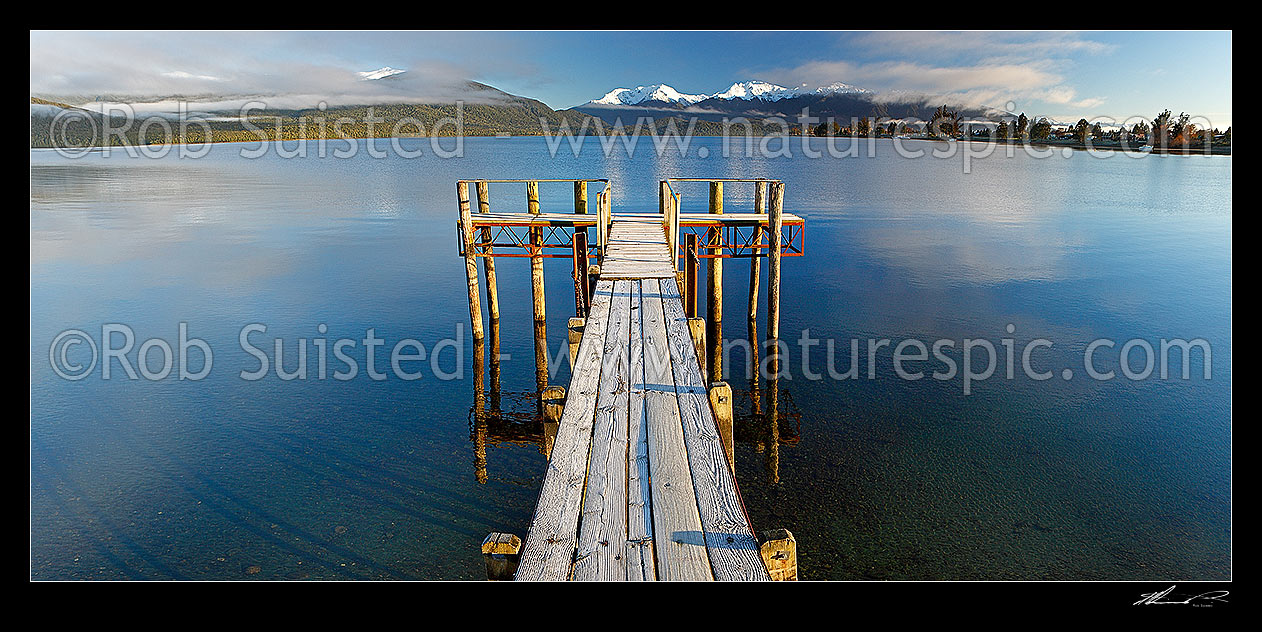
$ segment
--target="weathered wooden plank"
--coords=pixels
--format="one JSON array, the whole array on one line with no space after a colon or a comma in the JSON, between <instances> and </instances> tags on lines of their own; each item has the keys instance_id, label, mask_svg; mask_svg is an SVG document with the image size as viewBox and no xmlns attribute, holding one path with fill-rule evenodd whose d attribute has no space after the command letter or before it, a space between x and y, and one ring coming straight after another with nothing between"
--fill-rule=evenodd
<instances>
[{"instance_id":1,"label":"weathered wooden plank","mask_svg":"<svg viewBox=\"0 0 1262 632\"><path fill-rule=\"evenodd\" d=\"M597 283L562 417L516 577L520 580L565 580L569 577L578 534L578 524L586 476L600 373L604 350L604 340L613 292L613 282L601 280Z\"/></svg>"},{"instance_id":2,"label":"weathered wooden plank","mask_svg":"<svg viewBox=\"0 0 1262 632\"><path fill-rule=\"evenodd\" d=\"M593 428L593 435L573 575L573 579L583 581L623 580L626 576L627 550L628 421L630 376L629 355L631 295L632 281L616 281L613 286L613 295L605 336L601 375Z\"/></svg>"},{"instance_id":3,"label":"weathered wooden plank","mask_svg":"<svg viewBox=\"0 0 1262 632\"><path fill-rule=\"evenodd\" d=\"M677 401L662 297L658 280L641 281L642 296L642 322L644 341L644 384L648 433L651 497L658 580L708 580L713 578L706 548L693 480L688 468L683 428Z\"/></svg>"},{"instance_id":4,"label":"weathered wooden plank","mask_svg":"<svg viewBox=\"0 0 1262 632\"><path fill-rule=\"evenodd\" d=\"M721 440L711 409L676 282L671 279L659 282L678 406L683 428L683 435L703 528L704 539L715 578L721 580L756 581L770 579L760 555L758 544L745 514L733 476L728 467Z\"/></svg>"},{"instance_id":5,"label":"weathered wooden plank","mask_svg":"<svg viewBox=\"0 0 1262 632\"><path fill-rule=\"evenodd\" d=\"M602 278L619 279L657 279L673 277L675 272L659 216L629 218L620 214L612 226L602 270Z\"/></svg>"},{"instance_id":6,"label":"weathered wooden plank","mask_svg":"<svg viewBox=\"0 0 1262 632\"><path fill-rule=\"evenodd\" d=\"M628 518L626 579L633 581L645 581L656 580L654 553L649 457L648 426L645 412L644 355L642 328L642 305L641 282L633 280L629 348L631 387L629 399L628 500Z\"/></svg>"},{"instance_id":7,"label":"weathered wooden plank","mask_svg":"<svg viewBox=\"0 0 1262 632\"><path fill-rule=\"evenodd\" d=\"M643 270L639 271L629 270L624 270L620 271L616 270L602 276L603 278L614 279L663 279L673 277L671 272L664 270Z\"/></svg>"}]
</instances>

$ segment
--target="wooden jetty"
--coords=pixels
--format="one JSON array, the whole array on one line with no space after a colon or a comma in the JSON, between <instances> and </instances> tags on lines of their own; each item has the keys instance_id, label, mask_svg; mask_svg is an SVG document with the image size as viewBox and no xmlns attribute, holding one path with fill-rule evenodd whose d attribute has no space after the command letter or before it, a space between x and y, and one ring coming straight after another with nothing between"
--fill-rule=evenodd
<instances>
[{"instance_id":1,"label":"wooden jetty","mask_svg":"<svg viewBox=\"0 0 1262 632\"><path fill-rule=\"evenodd\" d=\"M493 356L498 353L498 299L493 257L530 256L536 330L536 373L547 442L548 466L532 522L524 541L509 533L491 533L482 545L490 579L530 580L743 580L796 579L796 542L783 528L755 536L734 478L732 391L721 377L722 258L769 258L768 346L773 377L777 372L780 260L803 254L804 220L783 212L783 183L773 180L672 180L662 181L658 213L611 213L611 184L604 180L521 181L507 180L458 181L460 253L465 259L476 363L482 363L485 345L477 260L484 259ZM553 256L573 259L576 316L570 319L572 377L568 388L547 385L545 313L542 262ZM490 212L488 190L491 183L525 183L526 213ZM539 182L573 183L574 213L542 212L538 192ZM753 183L756 192L754 213L722 213L724 182ZM710 186L710 213L681 214L677 185L702 181ZM707 320L697 317L696 297L700 259L708 259ZM777 407L775 379L768 380L766 411L774 423ZM588 213L588 184L605 184L596 197L595 214ZM752 283L749 322L757 323L757 283ZM481 409L482 381L480 370L475 387L475 411ZM471 184L479 196L476 213L469 196ZM596 231L595 244L588 243L589 229ZM492 369L493 393L499 371Z\"/></svg>"}]
</instances>

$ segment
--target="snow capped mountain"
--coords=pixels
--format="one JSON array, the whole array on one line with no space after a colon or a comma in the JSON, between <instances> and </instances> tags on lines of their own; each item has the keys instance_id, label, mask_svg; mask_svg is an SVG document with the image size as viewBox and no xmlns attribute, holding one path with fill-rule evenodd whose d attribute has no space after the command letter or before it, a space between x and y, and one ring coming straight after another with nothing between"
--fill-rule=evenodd
<instances>
[{"instance_id":1,"label":"snow capped mountain","mask_svg":"<svg viewBox=\"0 0 1262 632\"><path fill-rule=\"evenodd\" d=\"M813 92L818 95L833 94L874 94L871 90L865 89L841 82L836 82L825 86L817 87Z\"/></svg>"},{"instance_id":2,"label":"snow capped mountain","mask_svg":"<svg viewBox=\"0 0 1262 632\"><path fill-rule=\"evenodd\" d=\"M750 101L755 100L772 102L807 95L822 96L836 94L873 94L868 90L839 82L811 89L805 85L798 87L790 88L761 81L754 80L735 83L723 91L709 95L699 94L684 94L665 84L655 84L647 86L640 86L634 89L618 88L608 93L601 98L590 102L586 105L604 106L635 105L651 101L665 102L686 105L692 105L708 99Z\"/></svg>"},{"instance_id":3,"label":"snow capped mountain","mask_svg":"<svg viewBox=\"0 0 1262 632\"><path fill-rule=\"evenodd\" d=\"M708 98L706 95L696 95L682 94L670 86L663 84L655 84L647 86L638 86L634 89L618 88L608 93L601 98L589 103L604 105L634 105L650 101L657 101L689 105Z\"/></svg>"},{"instance_id":4,"label":"snow capped mountain","mask_svg":"<svg viewBox=\"0 0 1262 632\"><path fill-rule=\"evenodd\" d=\"M734 99L749 100L756 99L770 101L776 101L798 95L798 88L789 88L760 81L747 81L735 83L724 91L712 95L715 99L730 100Z\"/></svg>"},{"instance_id":5,"label":"snow capped mountain","mask_svg":"<svg viewBox=\"0 0 1262 632\"><path fill-rule=\"evenodd\" d=\"M361 79L366 81L377 80L397 75L406 72L405 70L397 69L387 66L376 70L370 71L360 71L356 73Z\"/></svg>"}]
</instances>

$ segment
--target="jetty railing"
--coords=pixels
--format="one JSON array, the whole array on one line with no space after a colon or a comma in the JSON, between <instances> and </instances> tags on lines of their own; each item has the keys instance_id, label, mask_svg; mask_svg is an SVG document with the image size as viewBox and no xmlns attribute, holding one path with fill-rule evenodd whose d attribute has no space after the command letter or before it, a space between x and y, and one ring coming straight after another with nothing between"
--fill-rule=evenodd
<instances>
[{"instance_id":1,"label":"jetty railing","mask_svg":"<svg viewBox=\"0 0 1262 632\"><path fill-rule=\"evenodd\" d=\"M599 230L595 256L602 256L606 245L610 213L611 183L606 179L470 179L457 181L457 195L460 215L457 225L460 256L465 259L472 333L476 347L481 347L485 338L479 293L477 259L483 259L489 315L493 334L498 328L500 313L494 257L529 257L531 261L532 305L536 338L536 379L538 390L542 391L548 386L545 300L543 262L545 258L573 258L575 262L576 311L583 316L591 299L586 261L591 251L587 239L587 230L594 225ZM571 183L574 191L573 213L545 213L540 205L539 183ZM493 212L489 187L493 184L525 185L526 212ZM604 187L597 195L595 217L589 214L588 187L590 183L603 183ZM476 193L476 214L470 197L470 184Z\"/></svg>"},{"instance_id":2,"label":"jetty railing","mask_svg":"<svg viewBox=\"0 0 1262 632\"><path fill-rule=\"evenodd\" d=\"M804 221L798 216L783 217L783 181L763 178L669 178L660 182L659 205L673 260L678 266L679 240L683 241L683 267L681 277L686 315L692 318L698 315L697 297L700 274L700 259L707 259L706 340L710 341L704 357L712 381L722 381L723 258L749 258L751 262L748 311L750 331L756 334L761 257L769 259L769 296L768 335L778 337L780 262L781 256L802 256L804 252ZM729 183L754 184L754 206L751 213L732 213L725 216L725 186ZM683 184L706 183L709 189L708 213L685 214L681 212Z\"/></svg>"},{"instance_id":3,"label":"jetty railing","mask_svg":"<svg viewBox=\"0 0 1262 632\"><path fill-rule=\"evenodd\" d=\"M529 257L562 258L569 257L573 242L573 234L576 230L586 233L588 227L605 226L597 234L607 237L612 184L606 179L487 179L457 181L457 188L466 188L466 199L471 184L477 196L475 212L487 216L471 215L469 231L474 234L474 257ZM519 210L505 212L491 209L490 184L525 184L526 213L540 218L525 218ZM572 183L574 187L574 211L564 213L542 208L538 192L540 183ZM604 183L603 189L596 194L596 217L589 216L589 183ZM457 227L459 232L460 256L465 256L464 245L466 228L462 220ZM599 257L605 246L605 238L601 237L593 247ZM496 252L495 247L508 248L507 251ZM564 221L557 215L565 215ZM578 214L587 217L571 217Z\"/></svg>"}]
</instances>

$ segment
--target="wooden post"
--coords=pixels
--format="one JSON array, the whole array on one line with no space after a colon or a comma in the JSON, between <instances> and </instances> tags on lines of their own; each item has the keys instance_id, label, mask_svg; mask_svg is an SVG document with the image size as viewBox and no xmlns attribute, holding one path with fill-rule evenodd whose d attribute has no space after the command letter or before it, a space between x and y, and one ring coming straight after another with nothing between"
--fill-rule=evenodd
<instances>
[{"instance_id":1,"label":"wooden post","mask_svg":"<svg viewBox=\"0 0 1262 632\"><path fill-rule=\"evenodd\" d=\"M560 386L549 386L540 393L540 401L542 412L544 432L543 450L545 457L549 458L559 427L559 423L562 416L566 394L565 388Z\"/></svg>"},{"instance_id":2,"label":"wooden post","mask_svg":"<svg viewBox=\"0 0 1262 632\"><path fill-rule=\"evenodd\" d=\"M768 324L768 335L767 339L771 373L768 377L769 383L775 384L779 371L778 341L779 337L781 241L783 194L783 183L775 182L771 184L771 193L768 234L769 254ZM774 406L776 394L773 392L771 415L776 413Z\"/></svg>"},{"instance_id":3,"label":"wooden post","mask_svg":"<svg viewBox=\"0 0 1262 632\"><path fill-rule=\"evenodd\" d=\"M490 379L489 390L491 414L497 417L500 413L501 405L501 378L500 355L500 324L498 320L492 320L489 325L490 329L489 334L490 353L489 362L489 371Z\"/></svg>"},{"instance_id":4,"label":"wooden post","mask_svg":"<svg viewBox=\"0 0 1262 632\"><path fill-rule=\"evenodd\" d=\"M769 253L768 324L768 336L769 374L767 378L769 393L766 409L766 416L769 433L767 448L767 469L773 483L778 481L778 377L780 370L779 344L780 284L781 243L783 196L784 186L782 182L772 182L770 189L770 202L768 235Z\"/></svg>"},{"instance_id":5,"label":"wooden post","mask_svg":"<svg viewBox=\"0 0 1262 632\"><path fill-rule=\"evenodd\" d=\"M796 541L792 533L786 529L776 529L762 532L758 536L760 544L760 553L766 567L773 581L798 581L796 546Z\"/></svg>"},{"instance_id":6,"label":"wooden post","mask_svg":"<svg viewBox=\"0 0 1262 632\"><path fill-rule=\"evenodd\" d=\"M541 394L541 401L543 405L543 417L545 422L559 423L561 418L566 397L566 391L565 387L559 386L548 386Z\"/></svg>"},{"instance_id":7,"label":"wooden post","mask_svg":"<svg viewBox=\"0 0 1262 632\"><path fill-rule=\"evenodd\" d=\"M488 425L484 384L484 358L485 352L483 344L475 343L473 350L474 378L473 382L474 392L473 415L474 419L475 477L479 484L484 484L488 481L486 452L488 433Z\"/></svg>"},{"instance_id":8,"label":"wooden post","mask_svg":"<svg viewBox=\"0 0 1262 632\"><path fill-rule=\"evenodd\" d=\"M575 213L581 215L586 215L588 212L588 183L585 181L576 181L574 184L574 203ZM577 227L573 230L576 236L581 233L584 245L589 244L590 238L588 231L586 227ZM584 250L584 261L586 261L586 250ZM585 312L578 315L586 317Z\"/></svg>"},{"instance_id":9,"label":"wooden post","mask_svg":"<svg viewBox=\"0 0 1262 632\"><path fill-rule=\"evenodd\" d=\"M733 423L733 413L732 390L726 382L711 383L708 392L710 402L723 446L731 469L735 473L735 465Z\"/></svg>"},{"instance_id":10,"label":"wooden post","mask_svg":"<svg viewBox=\"0 0 1262 632\"><path fill-rule=\"evenodd\" d=\"M750 346L750 368L748 373L751 381L750 390L752 410L755 420L761 415L761 395L759 354L760 340L758 333L758 304L762 251L761 246L763 231L761 224L754 227L751 241L755 246L750 265L747 335ZM755 184L755 214L767 213L767 183L760 181Z\"/></svg>"},{"instance_id":11,"label":"wooden post","mask_svg":"<svg viewBox=\"0 0 1262 632\"><path fill-rule=\"evenodd\" d=\"M485 252L488 256L483 257L484 270L487 286L488 311L490 320L494 323L498 322L500 315L498 300L497 280L493 255L493 248L490 244L492 240L492 229L484 226L481 230L481 237L483 242L488 244L485 248ZM489 185L488 181L478 181L476 187L478 198L478 213L486 213L490 212Z\"/></svg>"},{"instance_id":12,"label":"wooden post","mask_svg":"<svg viewBox=\"0 0 1262 632\"><path fill-rule=\"evenodd\" d=\"M475 345L482 345L484 338L483 324L478 289L478 277L468 190L468 183L460 180L457 184L458 201L460 217L459 222L464 245L469 306L471 319L472 334Z\"/></svg>"},{"instance_id":13,"label":"wooden post","mask_svg":"<svg viewBox=\"0 0 1262 632\"><path fill-rule=\"evenodd\" d=\"M707 334L710 350L707 360L709 371L709 381L714 382L722 381L722 324L723 296L722 279L723 265L721 257L708 258L708 289L707 316L709 323ZM714 180L710 185L709 212L715 214L723 214L723 182ZM722 228L711 228L709 232L709 246L721 245ZM714 255L722 255L720 248L711 248L709 254Z\"/></svg>"},{"instance_id":14,"label":"wooden post","mask_svg":"<svg viewBox=\"0 0 1262 632\"><path fill-rule=\"evenodd\" d=\"M679 259L675 255L677 245L670 240L678 240L679 236L672 232L675 224L671 216L673 216L673 205L674 199L669 195L670 184L663 179L658 184L658 211L661 215L661 228L666 234L666 246L670 251L670 267L679 266ZM678 278L678 270L676 270L676 278ZM680 289L685 285L680 284Z\"/></svg>"},{"instance_id":15,"label":"wooden post","mask_svg":"<svg viewBox=\"0 0 1262 632\"><path fill-rule=\"evenodd\" d=\"M585 318L575 317L568 320L568 332L569 354L570 368L573 370L585 325Z\"/></svg>"},{"instance_id":16,"label":"wooden post","mask_svg":"<svg viewBox=\"0 0 1262 632\"><path fill-rule=\"evenodd\" d=\"M770 390L775 394L768 405L769 413L764 416L765 427L764 432L764 469L770 483L776 484L780 482L778 470L779 462L779 443L780 435L778 425L778 416L775 407L778 402L778 385L775 380L769 380Z\"/></svg>"},{"instance_id":17,"label":"wooden post","mask_svg":"<svg viewBox=\"0 0 1262 632\"><path fill-rule=\"evenodd\" d=\"M527 187L527 211L531 214L537 214L540 212L539 201L539 183L536 181L529 181L526 183Z\"/></svg>"},{"instance_id":18,"label":"wooden post","mask_svg":"<svg viewBox=\"0 0 1262 632\"><path fill-rule=\"evenodd\" d=\"M611 185L607 182L605 190L598 194L597 201L597 205L598 261L603 262L608 244L608 232L610 220L611 208Z\"/></svg>"},{"instance_id":19,"label":"wooden post","mask_svg":"<svg viewBox=\"0 0 1262 632\"><path fill-rule=\"evenodd\" d=\"M574 183L575 211L576 214L587 214L588 210L588 183L585 181L577 181ZM582 228L583 232L586 233L586 229Z\"/></svg>"},{"instance_id":20,"label":"wooden post","mask_svg":"<svg viewBox=\"0 0 1262 632\"><path fill-rule=\"evenodd\" d=\"M487 536L482 545L482 551L486 564L487 580L492 581L512 581L519 564L522 542L518 536L506 533L493 532Z\"/></svg>"},{"instance_id":21,"label":"wooden post","mask_svg":"<svg viewBox=\"0 0 1262 632\"><path fill-rule=\"evenodd\" d=\"M697 317L697 298L700 267L700 260L698 254L698 236L693 233L686 233L685 238L684 292L683 296L685 315L690 318Z\"/></svg>"},{"instance_id":22,"label":"wooden post","mask_svg":"<svg viewBox=\"0 0 1262 632\"><path fill-rule=\"evenodd\" d=\"M534 322L536 385L540 392L548 386L548 375L546 329L546 318L542 247L542 230L537 228L531 228L530 235L532 249L531 256L532 302ZM539 204L538 182L530 180L527 184L527 194L528 214L538 215L540 211Z\"/></svg>"},{"instance_id":23,"label":"wooden post","mask_svg":"<svg viewBox=\"0 0 1262 632\"><path fill-rule=\"evenodd\" d=\"M576 229L573 235L573 270L572 274L575 284L576 316L585 318L588 310L590 293L588 289L589 279L587 272L588 266L588 253L587 234Z\"/></svg>"},{"instance_id":24,"label":"wooden post","mask_svg":"<svg viewBox=\"0 0 1262 632\"><path fill-rule=\"evenodd\" d=\"M594 295L594 290L600 277L600 266L595 264L589 265L587 270L588 276L588 282L587 291L588 289L587 305L590 306Z\"/></svg>"},{"instance_id":25,"label":"wooden post","mask_svg":"<svg viewBox=\"0 0 1262 632\"><path fill-rule=\"evenodd\" d=\"M672 267L677 265L678 258L680 223L680 201L678 196L674 194L667 188L664 192L665 215L664 228L666 233Z\"/></svg>"},{"instance_id":26,"label":"wooden post","mask_svg":"<svg viewBox=\"0 0 1262 632\"><path fill-rule=\"evenodd\" d=\"M700 367L701 374L706 376L706 322L704 318L688 318L688 325L693 342Z\"/></svg>"},{"instance_id":27,"label":"wooden post","mask_svg":"<svg viewBox=\"0 0 1262 632\"><path fill-rule=\"evenodd\" d=\"M497 280L493 248L490 244L493 238L492 229L483 227L481 231L481 240L486 243L485 252L487 256L483 257L484 274L487 286L486 291L488 306L490 337L490 394L492 411L497 414L500 407L500 364L499 360L500 344L499 327L500 313L498 299ZM476 184L479 213L490 213L489 182L480 179Z\"/></svg>"}]
</instances>

